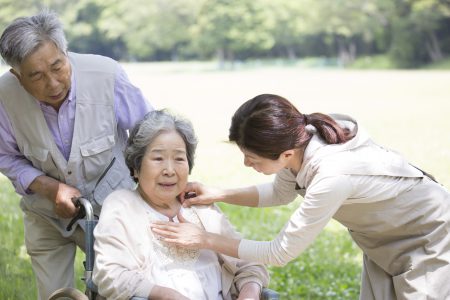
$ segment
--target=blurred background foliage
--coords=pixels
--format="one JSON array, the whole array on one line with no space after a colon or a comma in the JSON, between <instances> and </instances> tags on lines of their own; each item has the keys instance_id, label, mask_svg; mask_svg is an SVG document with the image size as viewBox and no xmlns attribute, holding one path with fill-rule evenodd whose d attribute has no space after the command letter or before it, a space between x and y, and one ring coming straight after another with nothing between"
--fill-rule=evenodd
<instances>
[{"instance_id":1,"label":"blurred background foliage","mask_svg":"<svg viewBox=\"0 0 450 300\"><path fill-rule=\"evenodd\" d=\"M71 52L102 54L126 62L165 61L170 63L123 63L132 80L156 106L175 108L193 121L201 140L193 176L196 180L228 187L263 180L250 170L242 167L240 152L222 141L227 140L229 118L242 100L267 91L280 94L296 100L304 110L347 112L367 124L375 139L403 152L413 161L434 175L448 188L450 183L448 134L449 88L449 72L407 71L303 70L303 68L336 66L360 69L378 68L382 69L403 68L450 69L450 0L132 0L0 0L0 32L15 18L36 13L43 8L55 9L64 24ZM280 292L283 299L358 299L362 253L339 224L332 221L303 254L283 268L270 267L271 287ZM0 300L36 299L36 290L29 259L23 244L22 212L19 207L19 199L9 181L0 174L0 202L3 208L0 213ZM253 209L221 205L222 209L245 237L262 240L272 239L300 203L296 202L284 207ZM77 285L81 290L84 285L81 281L83 253L77 253ZM248 68L243 72L217 71L216 60L222 68ZM253 66L271 67L251 70ZM293 64L302 68L284 68ZM0 65L0 72L8 68Z\"/></svg>"},{"instance_id":2,"label":"blurred background foliage","mask_svg":"<svg viewBox=\"0 0 450 300\"><path fill-rule=\"evenodd\" d=\"M446 0L226 0L76 0L72 1L58 0L0 0L0 27L2 31L8 23L17 17L36 13L41 9L47 7L56 11L64 23L71 51L102 54L123 61L162 61L207 60L216 59L223 65L253 59L284 59L293 61L304 58L317 57L325 64L363 68L367 63L367 57L374 57L380 68L413 68L444 61L450 54L450 1Z\"/></svg>"}]
</instances>

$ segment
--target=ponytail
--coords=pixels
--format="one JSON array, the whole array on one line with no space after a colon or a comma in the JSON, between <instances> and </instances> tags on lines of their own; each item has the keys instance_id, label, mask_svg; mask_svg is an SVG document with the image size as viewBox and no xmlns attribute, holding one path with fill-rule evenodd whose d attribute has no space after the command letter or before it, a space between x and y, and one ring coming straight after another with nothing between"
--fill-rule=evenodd
<instances>
[{"instance_id":1,"label":"ponytail","mask_svg":"<svg viewBox=\"0 0 450 300\"><path fill-rule=\"evenodd\" d=\"M345 143L353 137L350 131L339 126L330 116L320 113L314 113L310 115L300 113L295 106L286 99L280 96L271 94L261 94L247 101L237 110L232 118L229 134L229 141L234 142L239 146L258 155L269 159L276 160L285 151L291 149L300 149L306 147L313 136L315 132L328 144L336 144Z\"/></svg>"},{"instance_id":2,"label":"ponytail","mask_svg":"<svg viewBox=\"0 0 450 300\"><path fill-rule=\"evenodd\" d=\"M334 119L327 115L320 113L314 113L309 115L303 114L305 121L306 127L311 124L315 128L320 137L328 144L339 144L344 143L348 141L353 138L353 134L350 130L346 128L342 128Z\"/></svg>"}]
</instances>

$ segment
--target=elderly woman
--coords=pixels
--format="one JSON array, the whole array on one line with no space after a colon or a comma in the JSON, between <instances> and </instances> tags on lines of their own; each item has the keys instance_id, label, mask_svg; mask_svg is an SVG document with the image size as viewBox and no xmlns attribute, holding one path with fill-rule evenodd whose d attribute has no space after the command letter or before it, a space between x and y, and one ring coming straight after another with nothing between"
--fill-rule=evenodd
<instances>
[{"instance_id":1,"label":"elderly woman","mask_svg":"<svg viewBox=\"0 0 450 300\"><path fill-rule=\"evenodd\" d=\"M125 160L137 185L135 190L119 190L111 194L105 200L99 222L94 232L96 259L93 278L99 289L99 293L109 299L128 299L133 296L157 299L258 299L262 288L268 284L268 274L263 265L249 262L219 254L209 250L191 250L169 245L159 239L150 229L150 223L159 220L177 222L186 220L199 225L208 231L236 238L238 235L224 215L215 205L183 208L179 200L179 194L185 189L189 174L192 169L197 141L190 123L174 116L163 110L150 112L131 132L125 152Z\"/></svg>"}]
</instances>

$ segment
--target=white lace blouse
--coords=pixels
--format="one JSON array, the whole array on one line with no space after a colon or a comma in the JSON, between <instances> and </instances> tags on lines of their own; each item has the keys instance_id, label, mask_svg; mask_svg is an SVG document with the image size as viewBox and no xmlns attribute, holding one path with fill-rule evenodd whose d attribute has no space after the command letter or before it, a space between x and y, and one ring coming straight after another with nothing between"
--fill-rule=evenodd
<instances>
[{"instance_id":1,"label":"white lace blouse","mask_svg":"<svg viewBox=\"0 0 450 300\"><path fill-rule=\"evenodd\" d=\"M155 284L176 290L190 299L194 299L217 300L222 299L221 270L217 255L213 251L207 250L197 250L185 249L171 245L159 240L156 235L149 231L151 236L152 242L150 257L155 257L150 268L151 276L155 280ZM169 221L168 217L158 212L147 205L146 212L150 222L158 220ZM181 208L182 215L190 222L201 225L200 220L193 210L186 208ZM177 216L173 220L173 222L178 222Z\"/></svg>"},{"instance_id":2,"label":"white lace blouse","mask_svg":"<svg viewBox=\"0 0 450 300\"><path fill-rule=\"evenodd\" d=\"M254 282L267 287L269 276L263 265L234 258L208 251L200 251L184 250L174 247L168 247L155 238L150 228L150 221L169 219L151 209L135 190L119 190L112 193L105 199L99 221L94 231L95 241L94 248L96 256L93 274L93 281L97 285L100 294L110 300L122 300L129 299L133 296L147 298L150 294L156 283L173 288L181 292L191 299L235 299L242 287L249 282ZM199 206L181 210L182 214L189 222L200 224L209 232L235 238L239 236L222 212L214 206Z\"/></svg>"}]
</instances>

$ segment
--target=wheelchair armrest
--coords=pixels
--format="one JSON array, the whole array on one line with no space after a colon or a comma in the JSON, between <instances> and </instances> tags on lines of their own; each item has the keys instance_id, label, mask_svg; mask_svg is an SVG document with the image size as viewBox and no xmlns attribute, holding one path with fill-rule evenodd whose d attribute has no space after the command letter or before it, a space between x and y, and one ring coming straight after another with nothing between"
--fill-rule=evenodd
<instances>
[{"instance_id":1,"label":"wheelchair armrest","mask_svg":"<svg viewBox=\"0 0 450 300\"><path fill-rule=\"evenodd\" d=\"M261 300L279 300L280 298L280 294L275 291L267 288L263 288L261 296Z\"/></svg>"},{"instance_id":2,"label":"wheelchair armrest","mask_svg":"<svg viewBox=\"0 0 450 300\"><path fill-rule=\"evenodd\" d=\"M275 291L267 288L263 288L261 296L261 300L278 300L280 299L279 294ZM147 300L146 298L138 297L133 297L129 300Z\"/></svg>"}]
</instances>

